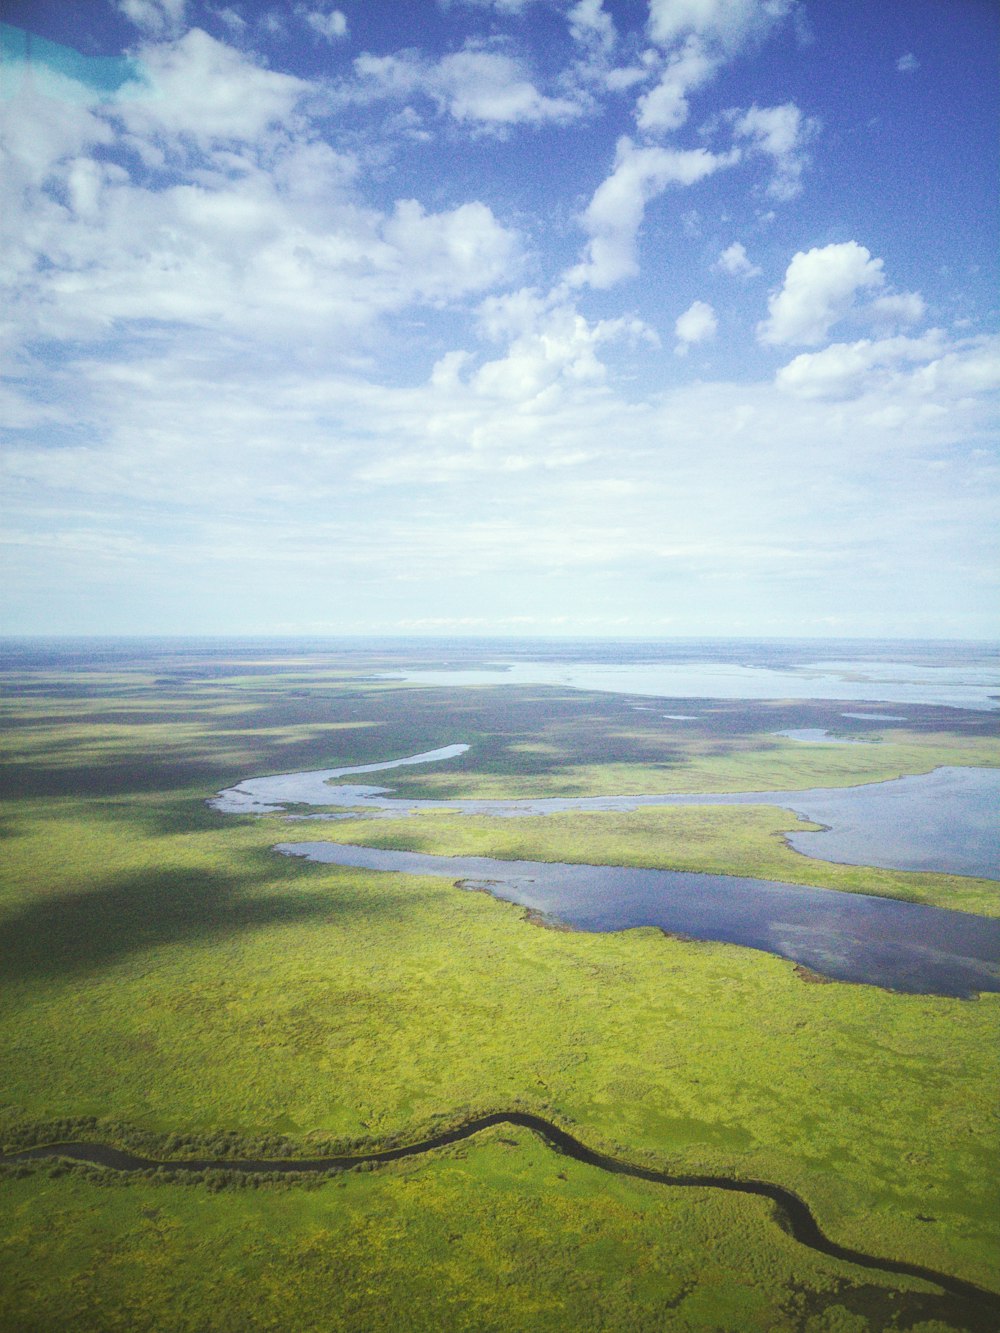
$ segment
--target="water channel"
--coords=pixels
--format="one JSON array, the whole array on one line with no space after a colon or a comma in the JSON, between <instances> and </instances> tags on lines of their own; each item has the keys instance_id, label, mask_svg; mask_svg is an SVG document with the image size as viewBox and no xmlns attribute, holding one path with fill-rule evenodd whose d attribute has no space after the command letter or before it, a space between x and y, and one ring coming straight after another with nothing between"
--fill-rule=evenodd
<instances>
[{"instance_id":1,"label":"water channel","mask_svg":"<svg viewBox=\"0 0 1000 1333\"><path fill-rule=\"evenodd\" d=\"M388 788L337 782L342 778L409 765L444 761L466 752L468 745L455 744L403 759L368 765L250 778L218 794L210 804L225 814L260 814L280 812L290 805L330 807L372 815L397 816L444 808L467 816L526 817L569 812L630 811L646 807L689 805L771 805L788 809L804 820L825 826L822 831L792 831L786 836L789 844L804 855L831 862L905 870L940 872L1000 880L1000 768L944 767L926 774L844 788L819 788L806 790L512 799L409 799L392 797Z\"/></svg>"},{"instance_id":2,"label":"water channel","mask_svg":"<svg viewBox=\"0 0 1000 1333\"><path fill-rule=\"evenodd\" d=\"M1000 920L896 900L752 878L621 867L436 856L325 842L286 842L275 850L319 862L394 873L442 875L517 903L544 917L594 932L649 926L696 939L722 941L775 953L828 978L876 985L901 991L969 997L981 991L1000 991ZM758 792L514 800L411 800L392 798L389 789L336 780L406 766L447 761L464 753L469 746L455 744L412 756L360 766L252 778L220 793L211 804L223 813L274 813L294 804L331 807L383 817L433 809L509 817L537 816L566 811L630 810L646 806L705 804L766 804L783 806L827 828L788 835L791 844L808 855L855 864L953 871L997 877L1000 854L996 812L1000 805L1000 769L955 768L859 787L791 792Z\"/></svg>"}]
</instances>

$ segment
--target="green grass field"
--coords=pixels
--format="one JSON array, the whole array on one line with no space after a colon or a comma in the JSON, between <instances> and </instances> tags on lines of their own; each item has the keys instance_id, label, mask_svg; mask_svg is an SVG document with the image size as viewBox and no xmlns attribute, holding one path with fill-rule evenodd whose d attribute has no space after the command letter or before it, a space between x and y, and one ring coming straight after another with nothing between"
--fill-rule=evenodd
<instances>
[{"instance_id":1,"label":"green grass field","mask_svg":"<svg viewBox=\"0 0 1000 1333\"><path fill-rule=\"evenodd\" d=\"M0 1131L7 1146L76 1133L163 1153L324 1150L415 1139L475 1112L521 1106L568 1126L587 1143L639 1163L773 1180L803 1195L833 1240L1000 1288L995 1197L998 996L968 1002L805 981L784 960L731 946L683 943L648 929L604 936L537 929L516 908L436 879L366 873L289 861L269 849L293 828L279 819L228 818L206 809L205 797L248 774L379 760L466 739L473 747L452 773L385 774L386 784L442 794L691 789L703 785L805 786L929 769L940 762L997 763L1000 751L978 718L942 732L939 712L899 743L824 749L770 739L774 726L811 725L822 709L741 705L686 738L659 730L612 696L407 690L352 679L328 663L299 663L294 674L230 664L179 684L160 668L21 676L6 703L7 790L0 960ZM966 1328L965 1315L929 1287L826 1260L785 1237L762 1201L666 1190L568 1162L522 1131L499 1130L437 1155L326 1182L213 1188L40 1165L0 1180L0 1318L5 1328L582 1328L875 1330ZM310 835L435 851L662 866L768 876L996 913L996 886L986 881L828 866L789 852L780 836L795 820L780 810L713 807L521 820L418 819L309 826Z\"/></svg>"}]
</instances>

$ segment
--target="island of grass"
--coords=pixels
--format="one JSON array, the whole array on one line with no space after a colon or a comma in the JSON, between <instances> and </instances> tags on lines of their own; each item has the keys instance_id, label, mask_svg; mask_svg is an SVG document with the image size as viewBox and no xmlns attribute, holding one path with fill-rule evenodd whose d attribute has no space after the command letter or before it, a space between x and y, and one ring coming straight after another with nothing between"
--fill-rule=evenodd
<instances>
[{"instance_id":1,"label":"island of grass","mask_svg":"<svg viewBox=\"0 0 1000 1333\"><path fill-rule=\"evenodd\" d=\"M427 691L364 680L378 663L331 660L199 660L23 669L8 692L0 1070L2 1146L93 1137L154 1156L313 1155L415 1141L481 1113L519 1108L560 1124L599 1152L658 1169L772 1181L801 1196L835 1243L996 1290L997 996L966 1001L804 981L787 962L748 950L669 939L651 929L604 936L534 929L518 908L432 880L291 863L270 850L290 829L280 818L230 819L207 809L206 797L249 774L369 762L466 738L474 747L447 773L394 773L394 788L439 796L685 789L827 785L998 760L994 717L911 709L905 730L875 746L812 748L770 735L781 726L828 726L833 705L711 705L683 736L614 698L547 690ZM502 1126L432 1155L313 1181L123 1175L57 1162L7 1165L0 1187L0 1326L14 1328L420 1328L935 1329L985 1327L990 1315L922 1280L860 1268L810 1251L780 1229L768 1202L709 1190L674 1192L563 1158L526 1130ZM319 836L438 851L760 874L995 913L992 882L831 866L796 856L780 839L793 820L772 808L695 808L515 821L448 817L324 825Z\"/></svg>"}]
</instances>

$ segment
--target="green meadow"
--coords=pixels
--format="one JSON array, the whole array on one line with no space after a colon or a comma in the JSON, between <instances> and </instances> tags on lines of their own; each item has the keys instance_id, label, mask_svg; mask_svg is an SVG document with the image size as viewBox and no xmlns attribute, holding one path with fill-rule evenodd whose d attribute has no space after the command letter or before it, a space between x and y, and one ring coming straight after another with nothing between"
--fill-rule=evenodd
<instances>
[{"instance_id":1,"label":"green meadow","mask_svg":"<svg viewBox=\"0 0 1000 1333\"><path fill-rule=\"evenodd\" d=\"M1000 763L992 718L925 710L907 729L855 747L803 746L769 734L780 727L829 724L831 705L714 705L691 730L650 719L621 698L549 690L420 690L370 679L377 662L325 659L172 661L23 670L7 679L0 946L0 1136L6 1148L78 1137L130 1146L154 1156L307 1155L413 1141L486 1110L522 1108L564 1125L590 1146L640 1164L774 1181L801 1194L833 1241L1000 1289L995 1179L1000 995L965 1001L808 980L778 957L639 930L604 936L537 928L517 908L440 880L311 865L275 855L272 844L301 835L431 851L687 869L768 877L998 914L993 882L828 865L791 852L782 837L797 821L778 808L697 807L505 820L432 813L406 819L303 825L213 813L205 798L250 774L380 761L464 739L472 748L446 770L400 770L375 778L411 795L529 795L842 785L957 763ZM0 1190L0 1327L14 1329L475 1328L938 1330L974 1327L975 1316L927 1283L856 1268L805 1249L782 1231L765 1201L620 1179L561 1157L524 1130L500 1128L436 1154L326 1180L158 1179L48 1163L3 1168Z\"/></svg>"}]
</instances>

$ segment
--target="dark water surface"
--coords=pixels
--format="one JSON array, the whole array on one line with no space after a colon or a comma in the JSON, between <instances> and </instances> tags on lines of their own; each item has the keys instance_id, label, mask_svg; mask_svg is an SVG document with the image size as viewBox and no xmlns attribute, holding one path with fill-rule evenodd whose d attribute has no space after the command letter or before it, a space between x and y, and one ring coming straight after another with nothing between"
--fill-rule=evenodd
<instances>
[{"instance_id":1,"label":"dark water surface","mask_svg":"<svg viewBox=\"0 0 1000 1333\"><path fill-rule=\"evenodd\" d=\"M697 939L726 942L766 951L799 963L831 979L876 985L893 990L968 998L981 991L1000 992L1000 921L923 905L759 879L622 867L438 856L324 842L280 843L275 850L317 862L380 871L445 876L586 931L605 932L647 925Z\"/></svg>"}]
</instances>

